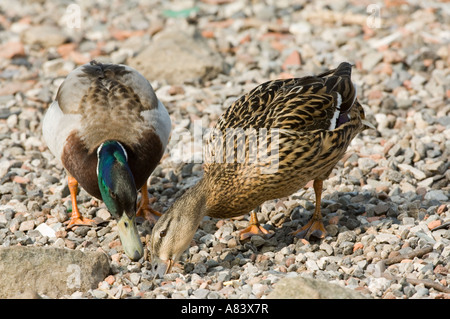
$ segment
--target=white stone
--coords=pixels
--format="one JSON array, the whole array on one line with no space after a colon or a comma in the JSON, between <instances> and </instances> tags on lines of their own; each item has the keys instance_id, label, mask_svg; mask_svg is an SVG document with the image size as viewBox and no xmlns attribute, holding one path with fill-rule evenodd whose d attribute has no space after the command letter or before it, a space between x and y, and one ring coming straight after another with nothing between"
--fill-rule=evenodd
<instances>
[{"instance_id":1,"label":"white stone","mask_svg":"<svg viewBox=\"0 0 450 319\"><path fill-rule=\"evenodd\" d=\"M375 238L377 242L382 243L395 244L399 242L400 240L400 238L395 235L391 234L383 233L378 233Z\"/></svg>"},{"instance_id":2,"label":"white stone","mask_svg":"<svg viewBox=\"0 0 450 319\"><path fill-rule=\"evenodd\" d=\"M56 237L56 233L55 230L46 224L44 222L37 227L36 228L41 234L42 236L46 236L50 238L55 237Z\"/></svg>"},{"instance_id":3,"label":"white stone","mask_svg":"<svg viewBox=\"0 0 450 319\"><path fill-rule=\"evenodd\" d=\"M307 260L305 264L308 270L312 271L316 271L319 270L319 266L317 265L316 261L312 260Z\"/></svg>"},{"instance_id":4,"label":"white stone","mask_svg":"<svg viewBox=\"0 0 450 319\"><path fill-rule=\"evenodd\" d=\"M142 276L138 273L131 273L130 276L130 280L134 285L138 285L140 281L141 277Z\"/></svg>"},{"instance_id":5,"label":"white stone","mask_svg":"<svg viewBox=\"0 0 450 319\"><path fill-rule=\"evenodd\" d=\"M406 164L399 164L398 167L401 171L411 173L416 179L421 180L425 179L426 178L426 174L418 169L410 165Z\"/></svg>"},{"instance_id":6,"label":"white stone","mask_svg":"<svg viewBox=\"0 0 450 319\"><path fill-rule=\"evenodd\" d=\"M107 209L102 208L100 209L96 212L96 216L101 218L106 221L107 219L108 221L111 217L111 215Z\"/></svg>"},{"instance_id":7,"label":"white stone","mask_svg":"<svg viewBox=\"0 0 450 319\"><path fill-rule=\"evenodd\" d=\"M59 238L54 242L53 247L58 248L64 248L65 246L65 242L63 238Z\"/></svg>"},{"instance_id":8,"label":"white stone","mask_svg":"<svg viewBox=\"0 0 450 319\"><path fill-rule=\"evenodd\" d=\"M311 34L311 26L308 22L302 21L300 22L294 23L289 26L289 32L295 35L306 35Z\"/></svg>"},{"instance_id":9,"label":"white stone","mask_svg":"<svg viewBox=\"0 0 450 319\"><path fill-rule=\"evenodd\" d=\"M387 279L382 277L378 278L371 277L369 280L368 288L371 292L376 293L377 293L377 295L381 294L390 286L391 282L391 281Z\"/></svg>"}]
</instances>

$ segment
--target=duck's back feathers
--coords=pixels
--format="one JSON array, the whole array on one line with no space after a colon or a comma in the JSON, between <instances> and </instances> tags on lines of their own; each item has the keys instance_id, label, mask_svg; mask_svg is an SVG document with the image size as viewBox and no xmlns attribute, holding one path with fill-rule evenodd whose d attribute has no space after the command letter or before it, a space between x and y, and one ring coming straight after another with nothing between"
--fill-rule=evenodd
<instances>
[{"instance_id":1,"label":"duck's back feathers","mask_svg":"<svg viewBox=\"0 0 450 319\"><path fill-rule=\"evenodd\" d=\"M258 86L234 102L225 112L220 119L216 127L221 130L228 128L275 128L302 131L308 131L318 129L333 129L337 127L337 121L340 115L348 113L356 98L356 92L351 80L351 64L344 62L337 68L315 76L309 76L301 78L285 79L269 81Z\"/></svg>"},{"instance_id":2,"label":"duck's back feathers","mask_svg":"<svg viewBox=\"0 0 450 319\"><path fill-rule=\"evenodd\" d=\"M90 152L105 140L118 140L128 145L135 144L146 130L152 129L149 122L153 119L143 114L151 112L155 114L159 107L165 110L158 100L150 84L142 75L132 68L122 65L91 63L79 68L70 74L59 89L56 100L63 114L80 114L79 123L80 135ZM157 119L167 121L168 117L167 113Z\"/></svg>"},{"instance_id":3,"label":"duck's back feathers","mask_svg":"<svg viewBox=\"0 0 450 319\"><path fill-rule=\"evenodd\" d=\"M161 158L168 141L171 127L169 115L163 104L158 100L149 82L138 72L134 69L125 65L101 64L94 61L89 64L83 65L70 73L60 87L55 100L50 107L45 116L43 123L43 136L49 148L55 156L86 190L94 196L99 195L95 170L96 162L96 150L104 142L110 140L117 140L126 148L129 155L130 166L134 174L138 176L140 188Z\"/></svg>"},{"instance_id":4,"label":"duck's back feathers","mask_svg":"<svg viewBox=\"0 0 450 319\"><path fill-rule=\"evenodd\" d=\"M113 109L117 103L132 103L128 108L132 106L142 110L147 110L157 107L157 98L149 82L138 72L134 69L126 65L108 64L103 64L93 61L78 68L69 74L59 89L57 95L56 99L60 105L63 112L81 114L83 111L83 104L96 105L100 102Z\"/></svg>"}]
</instances>

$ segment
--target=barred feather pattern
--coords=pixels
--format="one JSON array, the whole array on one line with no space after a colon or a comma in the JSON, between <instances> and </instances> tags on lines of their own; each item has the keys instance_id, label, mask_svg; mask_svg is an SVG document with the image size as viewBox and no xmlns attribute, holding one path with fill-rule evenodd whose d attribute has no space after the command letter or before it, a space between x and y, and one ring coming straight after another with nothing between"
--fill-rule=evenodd
<instances>
[{"instance_id":1,"label":"barred feather pattern","mask_svg":"<svg viewBox=\"0 0 450 319\"><path fill-rule=\"evenodd\" d=\"M132 145L141 138L144 131L151 129L141 113L157 106L157 98L147 80L127 67L113 64L102 64L94 61L89 64L83 66L79 72L74 72L73 77L68 77L58 91L57 100L63 112L67 114L77 114L81 115L79 131L84 143L91 153L100 144L106 140L119 140L128 145ZM66 86L74 86L73 90L64 90Z\"/></svg>"},{"instance_id":2,"label":"barred feather pattern","mask_svg":"<svg viewBox=\"0 0 450 319\"><path fill-rule=\"evenodd\" d=\"M207 140L205 151L205 174L202 182L209 193L206 205L209 216L221 218L235 217L246 213L268 200L288 196L299 189L312 179L326 179L336 164L343 156L353 138L366 127L361 122L365 115L361 105L355 98L356 93L350 78L351 65L343 62L338 68L316 76L270 81L262 84L240 98L231 105L220 118L215 128L215 134ZM342 124L335 123L335 129L329 130L332 120L336 120L335 114L348 116L348 121ZM251 151L254 146L255 139L261 142L257 147L263 154ZM260 132L267 132L266 136L261 136ZM241 134L233 135L238 130ZM257 133L254 138L251 133Z\"/></svg>"}]
</instances>

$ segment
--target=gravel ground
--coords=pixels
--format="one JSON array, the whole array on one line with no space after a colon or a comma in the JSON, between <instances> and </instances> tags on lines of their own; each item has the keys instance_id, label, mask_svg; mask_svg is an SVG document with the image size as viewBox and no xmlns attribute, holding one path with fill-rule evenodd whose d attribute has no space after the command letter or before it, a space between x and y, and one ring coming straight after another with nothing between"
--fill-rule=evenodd
<instances>
[{"instance_id":1,"label":"gravel ground","mask_svg":"<svg viewBox=\"0 0 450 319\"><path fill-rule=\"evenodd\" d=\"M164 1L103 1L93 5L90 1L28 1L0 2L0 242L1 247L18 245L63 247L88 251L104 251L111 259L112 273L96 289L75 292L65 298L266 298L280 279L297 276L310 277L338 284L373 298L449 298L450 268L450 169L450 8L444 1L386 1L377 5L369 1L246 1L242 0ZM258 84L270 79L316 73L346 60L355 64L353 78L368 118L378 129L361 133L352 143L345 158L340 162L324 185L322 208L328 236L320 241L307 241L292 237L289 233L306 223L314 210L314 191L307 187L286 198L265 202L259 220L275 233L271 238L253 237L248 242L240 242L237 233L247 225L248 215L238 220L221 220L205 218L194 238L195 243L184 253L174 272L154 280L148 258L132 263L123 253L115 223L103 204L81 190L78 198L84 215L96 219L99 227L81 227L68 231L64 226L71 206L65 174L46 147L41 136L41 119L64 77L74 68L95 58L100 61L133 64L151 44L181 30L187 31L186 40L191 41L192 34L199 34L208 51L220 60L218 72L188 72L182 79L168 75L148 77L158 96L168 108L174 127L167 154L150 179L149 193L155 199L154 208L163 211L202 175L201 164L196 159L197 149L186 155L181 148L194 133L195 122L209 128L233 100ZM144 239L151 233L151 225L141 221L138 227ZM152 70L152 55L139 61L141 69ZM169 53L158 62L168 70L174 62Z\"/></svg>"}]
</instances>

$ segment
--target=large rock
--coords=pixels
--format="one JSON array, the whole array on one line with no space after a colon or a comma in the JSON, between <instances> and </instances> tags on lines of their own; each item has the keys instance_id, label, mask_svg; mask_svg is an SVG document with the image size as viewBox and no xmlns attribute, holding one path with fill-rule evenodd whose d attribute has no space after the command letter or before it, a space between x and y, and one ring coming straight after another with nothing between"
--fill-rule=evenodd
<instances>
[{"instance_id":1,"label":"large rock","mask_svg":"<svg viewBox=\"0 0 450 319\"><path fill-rule=\"evenodd\" d=\"M39 45L45 48L54 47L58 46L64 43L68 38L66 34L59 28L55 26L51 25L40 25L38 26L34 26L27 29L21 34L22 41L26 44L35 45Z\"/></svg>"},{"instance_id":2,"label":"large rock","mask_svg":"<svg viewBox=\"0 0 450 319\"><path fill-rule=\"evenodd\" d=\"M99 252L82 252L78 250L61 249L57 248L31 247L13 246L15 247L0 248L0 298L15 298L31 296L44 295L53 298L57 298L65 295L69 295L76 291L86 291L93 288L97 288L98 282L102 281L110 272L109 258L104 254Z\"/></svg>"},{"instance_id":3,"label":"large rock","mask_svg":"<svg viewBox=\"0 0 450 319\"><path fill-rule=\"evenodd\" d=\"M197 32L186 32L182 30L171 30L162 32L155 37L151 45L142 51L135 57L130 59L129 64L143 74L150 82L154 80L164 79L171 84L181 84L186 81L205 80L214 78L223 68L223 60L221 56L210 48L204 38Z\"/></svg>"},{"instance_id":4,"label":"large rock","mask_svg":"<svg viewBox=\"0 0 450 319\"><path fill-rule=\"evenodd\" d=\"M292 278L286 278L282 279L276 284L274 289L268 296L269 299L366 299L369 298L353 290L323 281L310 278L296 277Z\"/></svg>"}]
</instances>

